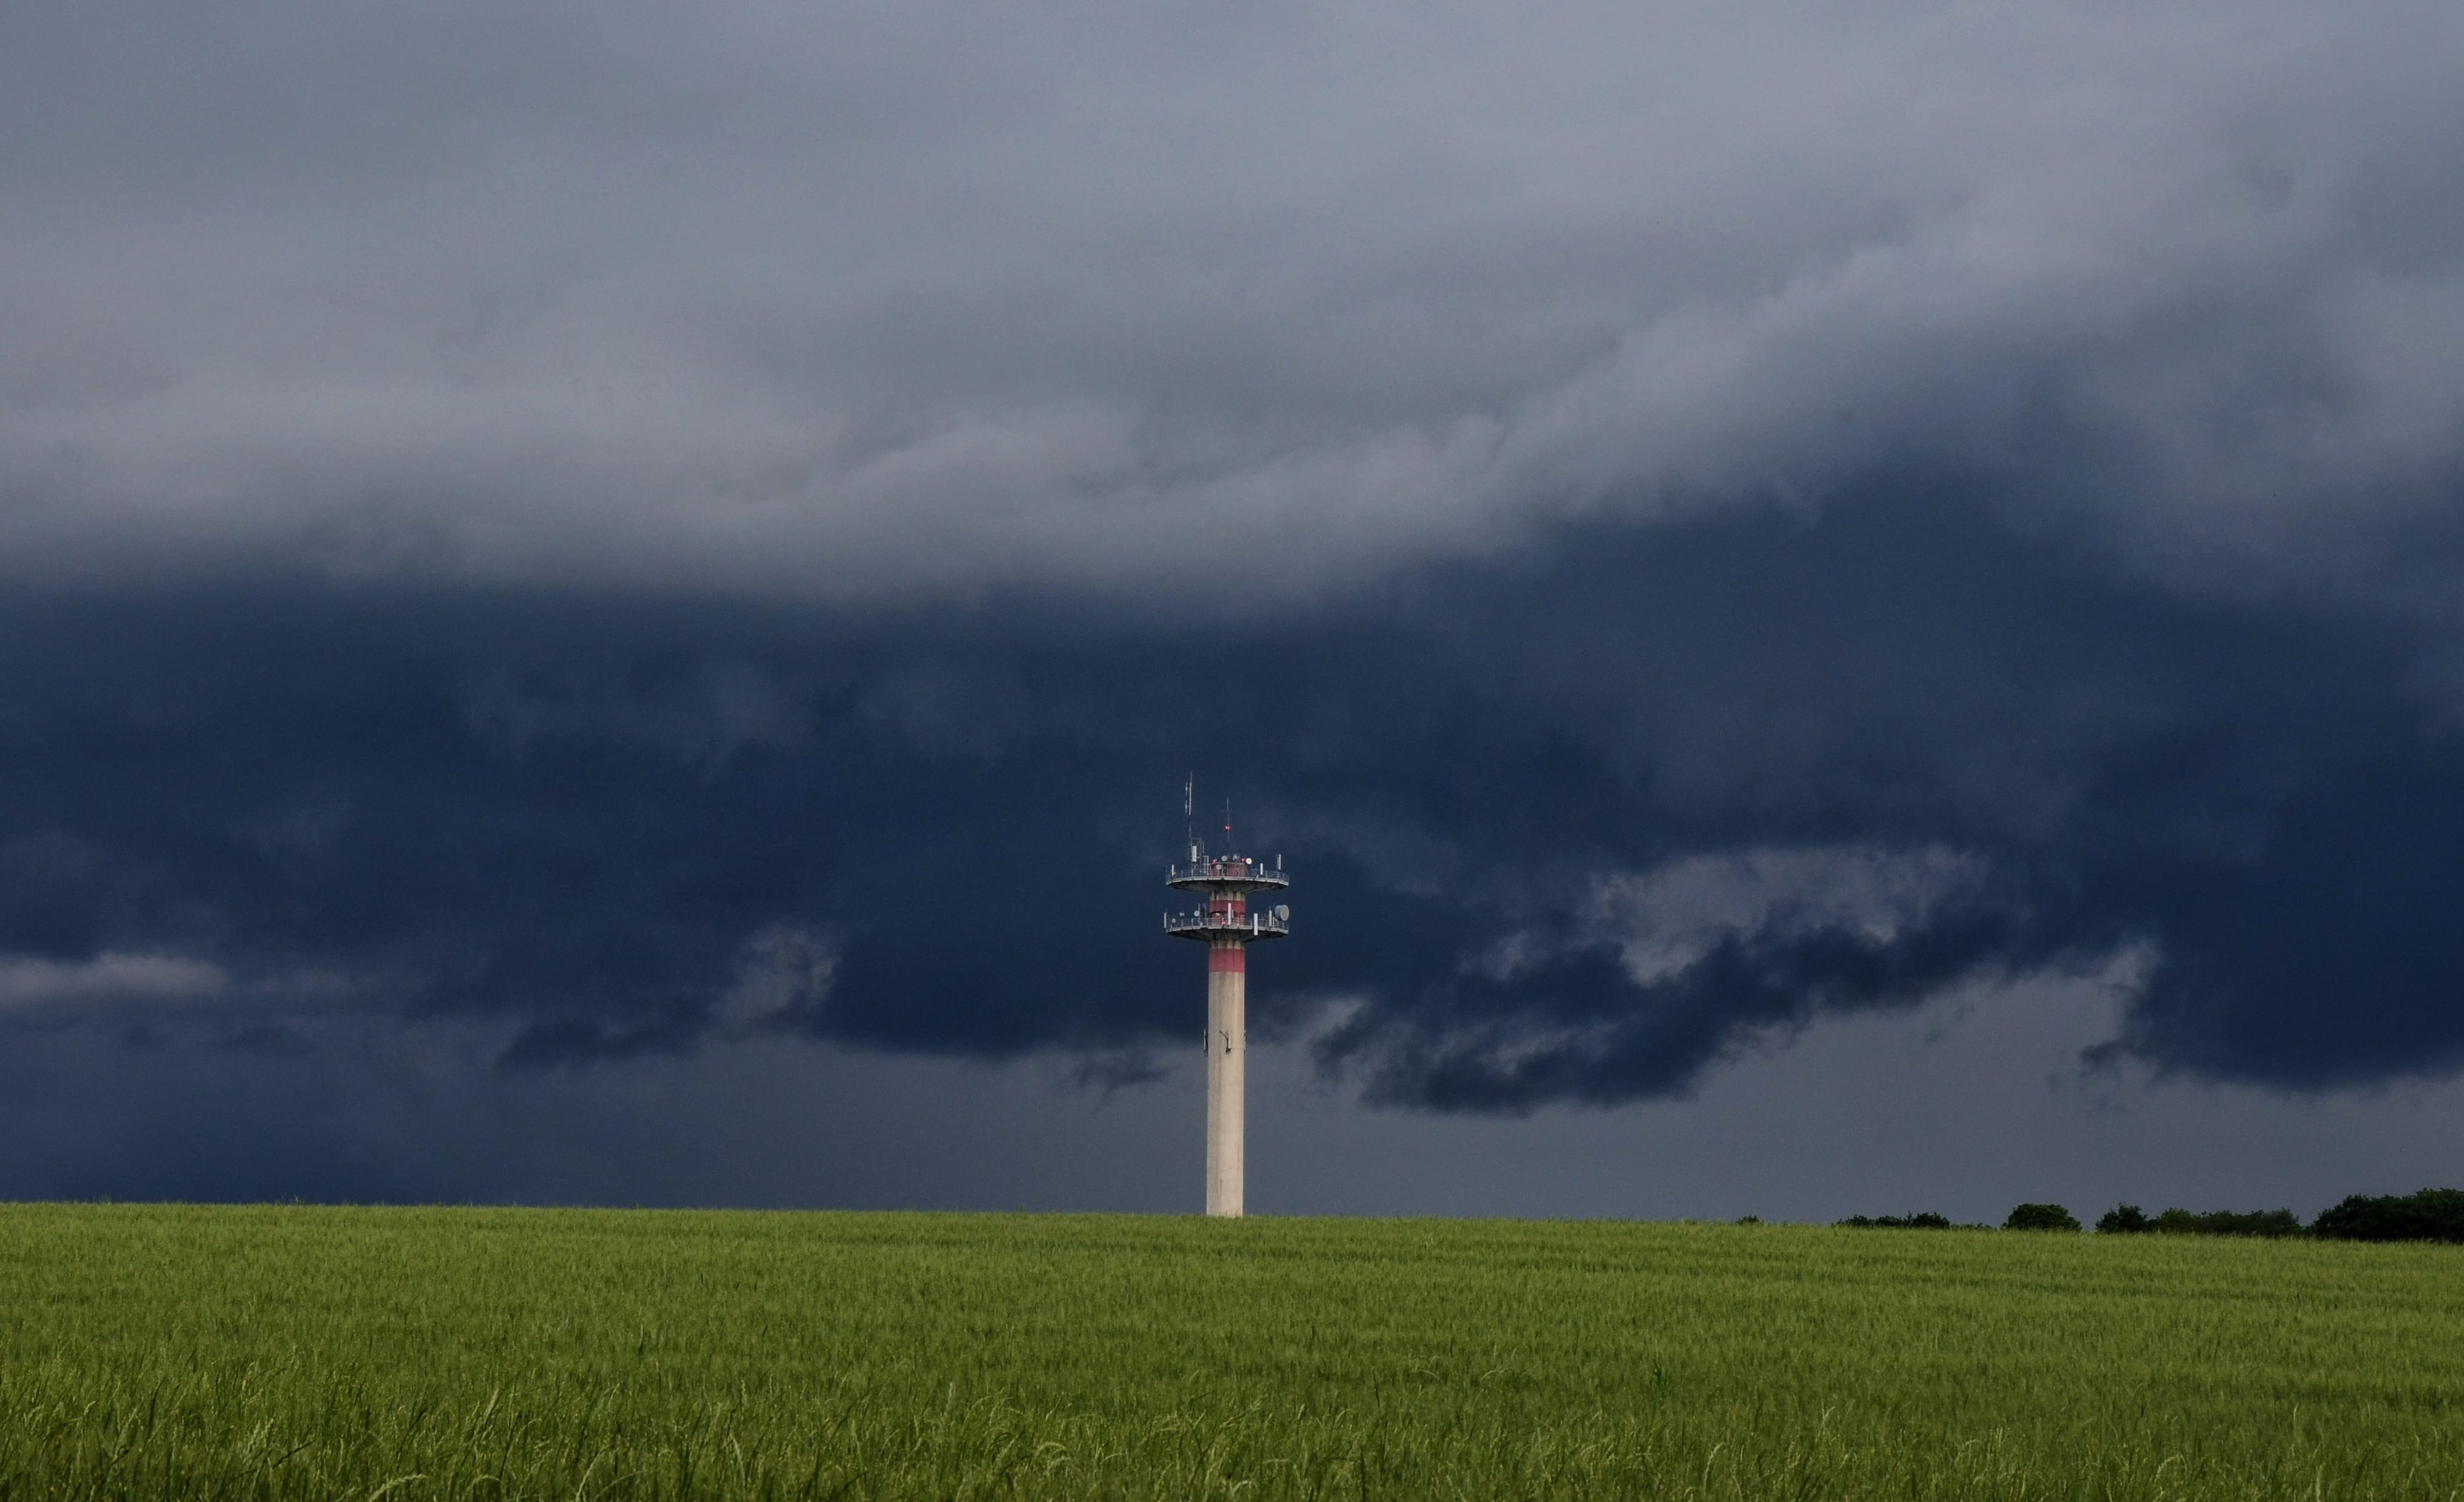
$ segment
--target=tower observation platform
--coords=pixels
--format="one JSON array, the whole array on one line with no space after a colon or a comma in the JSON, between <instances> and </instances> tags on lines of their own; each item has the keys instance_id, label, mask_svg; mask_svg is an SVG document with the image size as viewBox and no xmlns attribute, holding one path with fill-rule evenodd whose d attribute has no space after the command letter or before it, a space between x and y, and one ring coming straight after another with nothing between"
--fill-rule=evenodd
<instances>
[{"instance_id":1,"label":"tower observation platform","mask_svg":"<svg viewBox=\"0 0 2464 1502\"><path fill-rule=\"evenodd\" d=\"M1249 912L1246 900L1251 895L1284 889L1289 880L1280 868L1268 870L1262 861L1237 856L1195 859L1188 868L1168 865L1165 885L1171 889L1207 894L1206 905L1201 911L1165 916L1165 931L1173 936L1218 942L1244 943L1256 939L1286 937L1288 918L1275 911Z\"/></svg>"},{"instance_id":2,"label":"tower observation platform","mask_svg":"<svg viewBox=\"0 0 2464 1502\"><path fill-rule=\"evenodd\" d=\"M1203 895L1202 908L1165 916L1165 934L1208 944L1206 1214L1237 1217L1243 1213L1245 1126L1245 949L1249 943L1287 936L1288 909L1281 905L1263 911L1251 911L1249 897L1281 890L1288 884L1279 856L1271 869L1262 860L1241 854L1207 857L1193 844L1188 867L1167 866L1166 888Z\"/></svg>"}]
</instances>

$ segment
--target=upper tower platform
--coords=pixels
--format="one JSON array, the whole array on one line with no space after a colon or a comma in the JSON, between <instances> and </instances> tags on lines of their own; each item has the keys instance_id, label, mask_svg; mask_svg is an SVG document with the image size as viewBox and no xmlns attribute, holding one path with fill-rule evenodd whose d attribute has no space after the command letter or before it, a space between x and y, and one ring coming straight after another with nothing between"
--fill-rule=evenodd
<instances>
[{"instance_id":1,"label":"upper tower platform","mask_svg":"<svg viewBox=\"0 0 2464 1502\"><path fill-rule=\"evenodd\" d=\"M1268 869L1263 860L1238 855L1220 857L1197 857L1187 867L1168 866L1166 887L1179 890L1247 894L1283 889L1289 881L1280 867L1280 858L1275 869Z\"/></svg>"},{"instance_id":2,"label":"upper tower platform","mask_svg":"<svg viewBox=\"0 0 2464 1502\"><path fill-rule=\"evenodd\" d=\"M1188 867L1168 866L1166 887L1207 894L1203 912L1165 916L1166 933L1224 947L1287 935L1287 911L1283 908L1251 912L1247 899L1251 894L1277 891L1288 885L1287 874L1254 858L1235 855L1220 857L1196 856Z\"/></svg>"}]
</instances>

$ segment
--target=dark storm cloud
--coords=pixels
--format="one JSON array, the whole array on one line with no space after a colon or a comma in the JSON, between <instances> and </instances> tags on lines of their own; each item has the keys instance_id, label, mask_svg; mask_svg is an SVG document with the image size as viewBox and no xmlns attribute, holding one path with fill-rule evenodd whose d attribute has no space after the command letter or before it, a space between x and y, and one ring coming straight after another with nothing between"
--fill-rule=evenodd
<instances>
[{"instance_id":1,"label":"dark storm cloud","mask_svg":"<svg viewBox=\"0 0 2464 1502\"><path fill-rule=\"evenodd\" d=\"M1646 531L1573 530L1514 567L1440 569L1363 604L1204 629L1023 602L907 616L564 597L311 592L62 597L13 605L0 677L11 778L0 810L0 984L21 1027L145 1013L154 1039L258 1048L303 1015L456 1020L495 1027L504 1067L527 1070L780 1031L897 1049L992 1056L1060 1049L1118 1079L1188 1032L1192 956L1153 931L1183 766L1233 795L1243 841L1293 861L1301 934L1260 959L1260 1026L1316 1034L1321 1062L1383 1100L1455 1110L1614 1101L1687 1089L1708 1066L1831 1012L1913 1005L1974 977L2096 969L2137 950L2153 958L2116 1049L2190 1071L2307 1088L2453 1068L2464 1037L2446 1002L2464 970L2440 911L2445 851L2464 827L2464 751L2407 685L2411 647L2395 629L2193 600L2117 578L2101 556L1994 522L1952 482L1904 480L1837 497L1816 522L1764 509Z\"/></svg>"},{"instance_id":2,"label":"dark storm cloud","mask_svg":"<svg viewBox=\"0 0 2464 1502\"><path fill-rule=\"evenodd\" d=\"M271 1078L342 1039L455 1037L525 1079L738 1038L800 1037L963 1059L1055 1052L1091 1083L1134 1080L1190 1033L1190 955L1149 930L1185 768L1296 868L1299 934L1260 957L1258 1022L1381 1102L1486 1112L1666 1094L1826 1015L1914 1005L1980 978L2129 973L2134 988L2105 1057L2305 1090L2453 1070L2464 1057L2446 854L2464 833L2458 494L2464 494L2464 34L2453 6L1408 6L630 8L448 4L361 10L256 4L14 7L0 21L0 1034L220 1058Z\"/></svg>"}]
</instances>

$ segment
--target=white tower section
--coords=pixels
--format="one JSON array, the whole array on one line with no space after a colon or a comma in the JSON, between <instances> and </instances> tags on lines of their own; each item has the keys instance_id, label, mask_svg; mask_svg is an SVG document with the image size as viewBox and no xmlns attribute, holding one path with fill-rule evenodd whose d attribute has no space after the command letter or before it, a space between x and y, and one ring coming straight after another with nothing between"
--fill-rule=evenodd
<instances>
[{"instance_id":1,"label":"white tower section","mask_svg":"<svg viewBox=\"0 0 2464 1502\"><path fill-rule=\"evenodd\" d=\"M1206 1214L1239 1217L1243 1213L1245 1133L1245 947L1255 940L1285 937L1288 910L1279 906L1270 912L1251 913L1246 900L1251 894L1279 890L1287 884L1278 857L1276 870L1246 856L1199 857L1194 850L1189 868L1168 867L1166 887L1205 894L1201 912L1166 916L1166 933L1207 943L1208 955Z\"/></svg>"}]
</instances>

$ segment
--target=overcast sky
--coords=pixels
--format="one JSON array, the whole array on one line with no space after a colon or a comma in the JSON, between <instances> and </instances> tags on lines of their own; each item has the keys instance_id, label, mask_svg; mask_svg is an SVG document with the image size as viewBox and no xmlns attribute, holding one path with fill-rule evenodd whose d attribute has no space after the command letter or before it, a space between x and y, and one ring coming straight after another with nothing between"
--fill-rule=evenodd
<instances>
[{"instance_id":1,"label":"overcast sky","mask_svg":"<svg viewBox=\"0 0 2464 1502\"><path fill-rule=\"evenodd\" d=\"M102 4L0 9L0 1194L1192 1208L1198 1201L1199 966L1155 931L1186 774L1293 871L1294 937L1256 955L1255 1205L1267 1210L1817 1217L1928 1206L1983 1218L2031 1197L2297 1207L2445 1180L2464 1100L2464 13L2446 4L1042 5Z\"/></svg>"}]
</instances>

